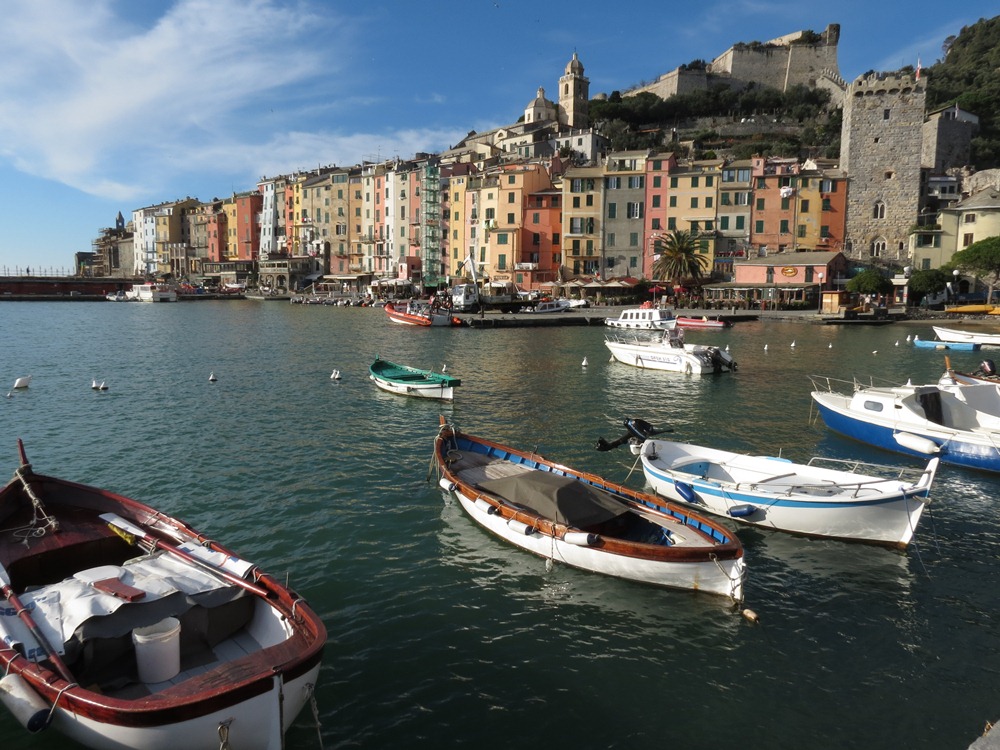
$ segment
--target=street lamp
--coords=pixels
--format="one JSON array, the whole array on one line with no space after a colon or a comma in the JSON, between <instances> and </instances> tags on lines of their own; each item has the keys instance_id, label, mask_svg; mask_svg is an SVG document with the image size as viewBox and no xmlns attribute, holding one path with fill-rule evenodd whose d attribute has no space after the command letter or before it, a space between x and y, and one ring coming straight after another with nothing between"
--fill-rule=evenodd
<instances>
[{"instance_id":1,"label":"street lamp","mask_svg":"<svg viewBox=\"0 0 1000 750\"><path fill-rule=\"evenodd\" d=\"M957 268L953 270L954 283L953 284L953 302L958 302L958 293L959 287L958 283L960 275L960 271Z\"/></svg>"},{"instance_id":2,"label":"street lamp","mask_svg":"<svg viewBox=\"0 0 1000 750\"><path fill-rule=\"evenodd\" d=\"M824 273L820 272L818 275L819 280L818 307L818 312L822 312L822 297L823 289Z\"/></svg>"}]
</instances>

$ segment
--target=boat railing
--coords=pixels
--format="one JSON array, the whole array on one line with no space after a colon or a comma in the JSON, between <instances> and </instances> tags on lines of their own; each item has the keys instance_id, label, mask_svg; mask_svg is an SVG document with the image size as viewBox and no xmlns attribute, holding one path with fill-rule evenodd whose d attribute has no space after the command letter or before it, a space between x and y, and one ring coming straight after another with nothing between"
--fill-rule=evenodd
<instances>
[{"instance_id":1,"label":"boat railing","mask_svg":"<svg viewBox=\"0 0 1000 750\"><path fill-rule=\"evenodd\" d=\"M853 392L876 387L901 387L899 382L873 376L862 377L854 376L851 380L818 375L808 375L814 391L818 391L834 393Z\"/></svg>"},{"instance_id":2,"label":"boat railing","mask_svg":"<svg viewBox=\"0 0 1000 750\"><path fill-rule=\"evenodd\" d=\"M835 468L851 473L862 473L878 475L862 482L842 484L842 486L850 486L883 481L893 479L916 481L926 471L926 467L917 467L871 463L859 460L816 456L808 461L807 465L811 466Z\"/></svg>"}]
</instances>

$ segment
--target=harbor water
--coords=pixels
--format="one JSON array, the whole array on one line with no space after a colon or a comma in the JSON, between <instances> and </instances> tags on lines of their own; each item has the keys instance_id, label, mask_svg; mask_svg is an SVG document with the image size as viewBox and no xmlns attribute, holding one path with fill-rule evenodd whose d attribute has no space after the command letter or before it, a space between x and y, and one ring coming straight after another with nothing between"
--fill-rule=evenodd
<instances>
[{"instance_id":1,"label":"harbor water","mask_svg":"<svg viewBox=\"0 0 1000 750\"><path fill-rule=\"evenodd\" d=\"M20 437L36 472L114 490L176 515L292 585L322 616L330 633L316 696L319 730L308 706L287 735L287 748L329 748L505 748L526 744L550 748L966 748L1000 712L1000 641L996 633L1000 551L997 477L942 466L913 547L903 552L740 527L749 567L745 604L760 617L753 624L726 600L694 593L661 590L547 564L484 533L442 496L431 473L432 445L441 413L462 429L639 487L644 483L627 450L598 454L595 440L620 436L625 416L671 426L678 440L805 461L814 454L918 467L919 461L870 449L830 433L811 409L809 375L931 381L943 373L945 352L913 348L905 337L933 338L929 323L841 327L782 321L744 322L724 331L691 331L689 342L728 345L739 366L737 373L698 377L639 370L609 361L602 327L475 330L393 326L380 309L295 305L247 300L166 305L23 303L0 304L0 396L21 376L33 375L30 387L0 400L0 477L12 477ZM452 405L380 392L368 378L367 367L376 356L424 368L443 369L463 380ZM71 746L54 732L30 737L5 711L0 716L0 745L28 750ZM955 368L971 371L990 352L950 352Z\"/></svg>"}]
</instances>

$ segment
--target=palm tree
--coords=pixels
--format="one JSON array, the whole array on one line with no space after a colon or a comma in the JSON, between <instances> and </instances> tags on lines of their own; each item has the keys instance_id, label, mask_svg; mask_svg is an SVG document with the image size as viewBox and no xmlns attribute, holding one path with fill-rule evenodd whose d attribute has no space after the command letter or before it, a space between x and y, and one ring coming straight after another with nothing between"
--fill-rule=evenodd
<instances>
[{"instance_id":1,"label":"palm tree","mask_svg":"<svg viewBox=\"0 0 1000 750\"><path fill-rule=\"evenodd\" d=\"M651 268L651 274L654 280L672 281L675 286L685 279L690 278L696 282L701 279L708 261L707 257L699 253L698 241L691 232L674 230L654 243L654 250L659 256L654 262Z\"/></svg>"}]
</instances>

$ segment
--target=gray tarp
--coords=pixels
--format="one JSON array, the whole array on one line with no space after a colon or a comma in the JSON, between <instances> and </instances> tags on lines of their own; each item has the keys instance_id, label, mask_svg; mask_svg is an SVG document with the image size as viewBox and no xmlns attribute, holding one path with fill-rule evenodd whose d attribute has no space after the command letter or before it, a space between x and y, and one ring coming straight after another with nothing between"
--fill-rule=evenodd
<instances>
[{"instance_id":1,"label":"gray tarp","mask_svg":"<svg viewBox=\"0 0 1000 750\"><path fill-rule=\"evenodd\" d=\"M573 478L536 470L482 482L478 486L488 492L525 507L545 518L577 528L586 528L615 518L628 512L627 507L604 492Z\"/></svg>"}]
</instances>

